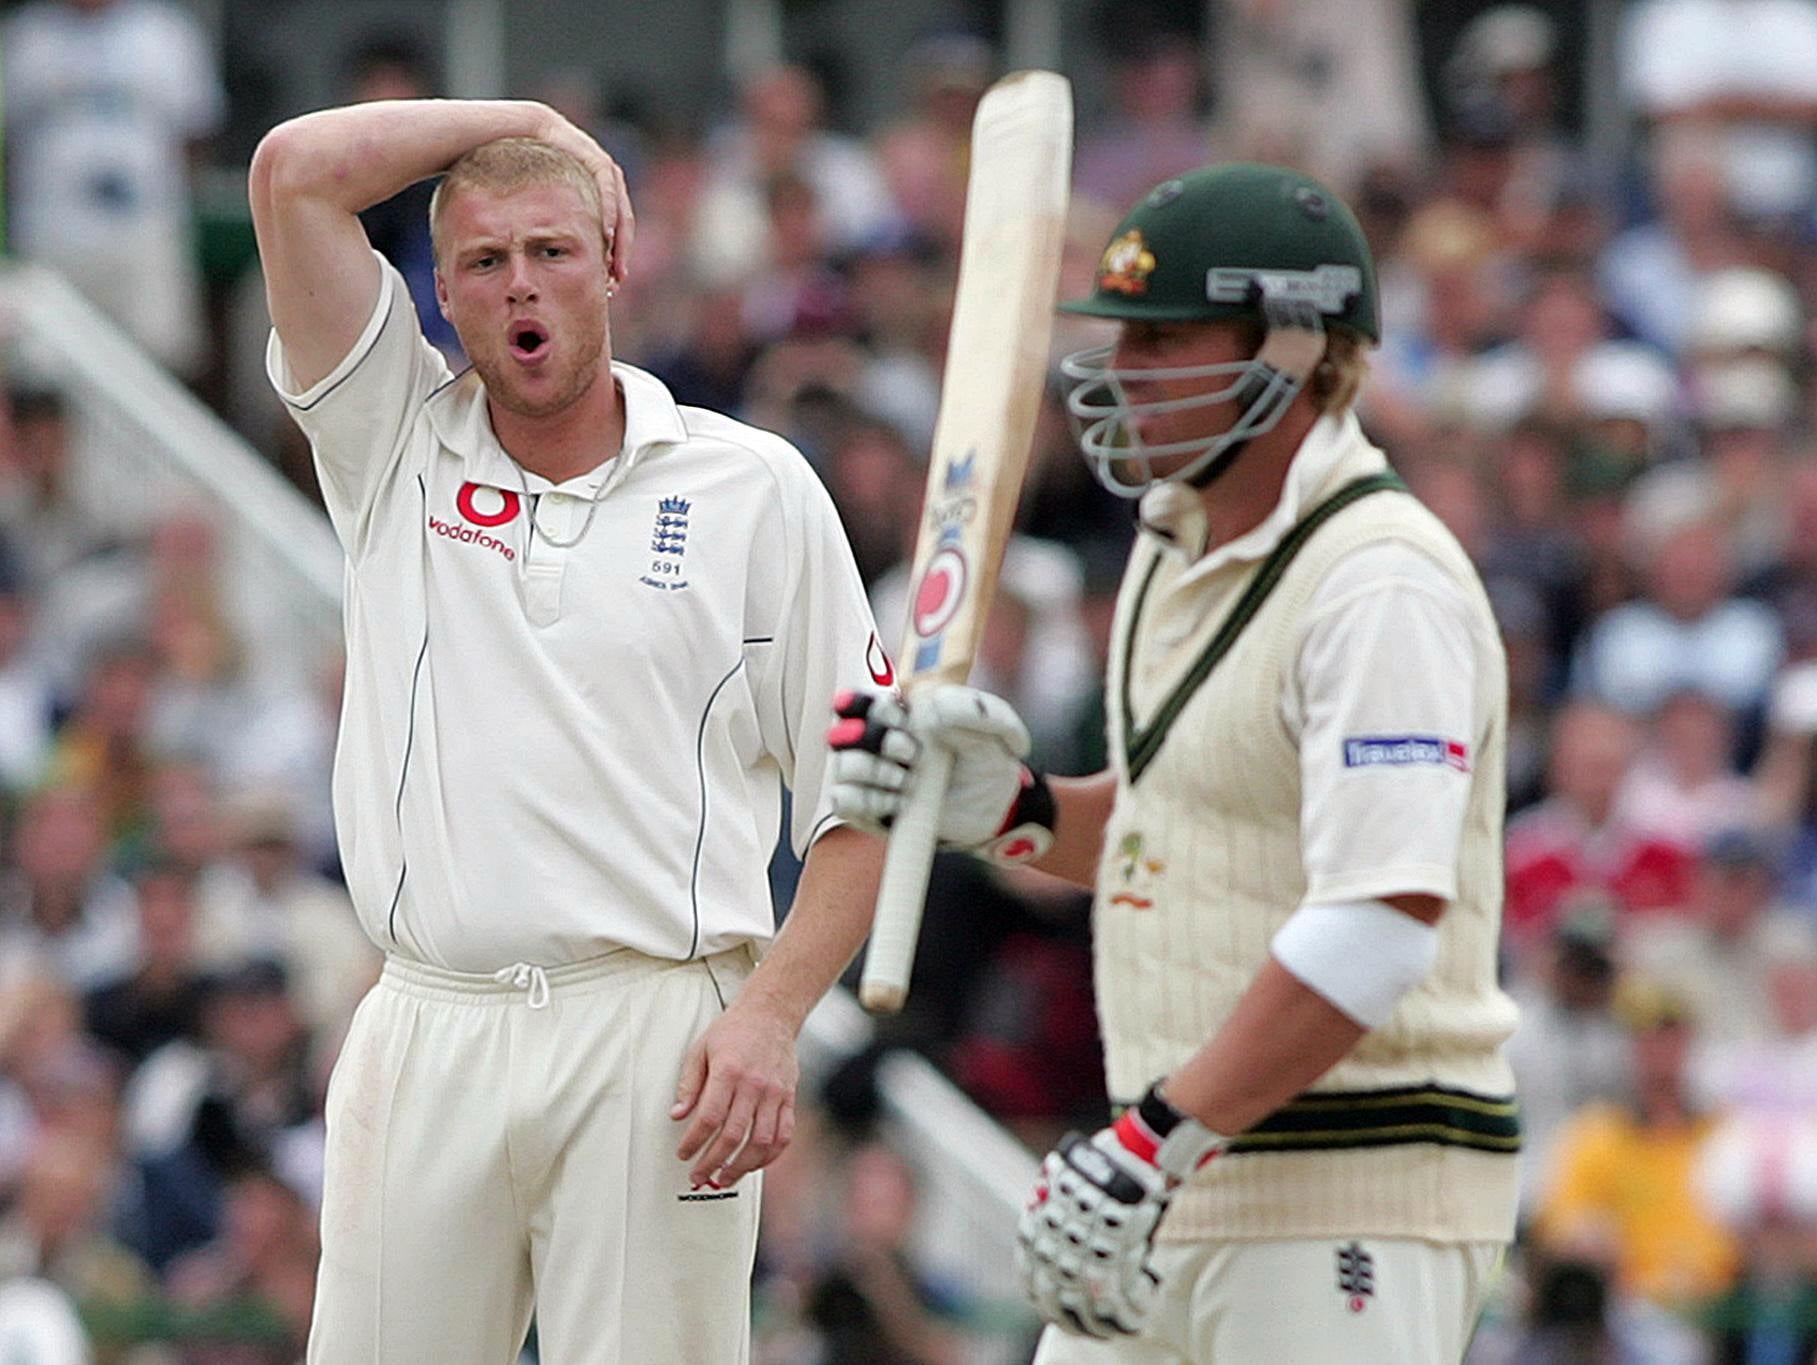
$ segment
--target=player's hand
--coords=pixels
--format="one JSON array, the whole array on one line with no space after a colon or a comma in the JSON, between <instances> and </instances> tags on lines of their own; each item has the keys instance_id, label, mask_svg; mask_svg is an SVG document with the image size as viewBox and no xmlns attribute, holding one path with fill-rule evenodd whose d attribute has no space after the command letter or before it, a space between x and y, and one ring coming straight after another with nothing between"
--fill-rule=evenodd
<instances>
[{"instance_id":1,"label":"player's hand","mask_svg":"<svg viewBox=\"0 0 1817 1365\"><path fill-rule=\"evenodd\" d=\"M784 1019L759 1005L734 1002L691 1047L685 1058L670 1118L677 1121L694 1117L676 1149L679 1160L693 1163L689 1176L695 1187L728 1188L744 1175L769 1163L785 1149L793 1135L798 1071L794 1031Z\"/></svg>"},{"instance_id":2,"label":"player's hand","mask_svg":"<svg viewBox=\"0 0 1817 1365\"><path fill-rule=\"evenodd\" d=\"M609 270L613 280L620 283L625 279L635 230L635 220L623 170L593 137L555 110L544 105L546 117L537 138L573 155L593 176L600 193L602 225L606 241Z\"/></svg>"},{"instance_id":3,"label":"player's hand","mask_svg":"<svg viewBox=\"0 0 1817 1365\"><path fill-rule=\"evenodd\" d=\"M1006 700L964 685L945 684L918 696L911 706L887 692L846 692L834 699L837 719L827 734L832 753L830 798L834 814L872 832L886 831L900 812L922 746L937 743L951 752L954 762L937 830L941 844L1007 862L1026 862L1038 857L1052 844L1054 803L1044 780L1021 761L1031 748L1027 729Z\"/></svg>"},{"instance_id":4,"label":"player's hand","mask_svg":"<svg viewBox=\"0 0 1817 1365\"><path fill-rule=\"evenodd\" d=\"M1043 1319L1070 1333L1104 1339L1141 1332L1161 1279L1151 1266L1152 1238L1177 1186L1222 1147L1223 1139L1192 1119L1175 1118L1170 1135L1158 1134L1142 1117L1153 1100L1147 1099L1089 1139L1070 1132L1045 1159L1037 1187L1019 1222L1017 1260L1026 1295Z\"/></svg>"}]
</instances>

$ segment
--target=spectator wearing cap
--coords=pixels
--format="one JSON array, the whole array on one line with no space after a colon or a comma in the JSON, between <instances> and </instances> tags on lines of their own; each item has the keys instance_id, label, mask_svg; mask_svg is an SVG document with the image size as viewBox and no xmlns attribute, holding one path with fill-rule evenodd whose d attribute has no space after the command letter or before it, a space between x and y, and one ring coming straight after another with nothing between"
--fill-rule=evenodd
<instances>
[{"instance_id":1,"label":"spectator wearing cap","mask_svg":"<svg viewBox=\"0 0 1817 1365\"><path fill-rule=\"evenodd\" d=\"M228 1181L244 1171L276 1161L295 1132L309 1128L320 1107L308 1060L308 1039L290 997L288 977L280 964L260 958L214 978L204 1009L202 1043L175 1041L154 1052L135 1073L126 1096L126 1128L145 1192L142 1223L135 1231L134 1247L161 1271L176 1256L218 1235Z\"/></svg>"},{"instance_id":2,"label":"spectator wearing cap","mask_svg":"<svg viewBox=\"0 0 1817 1365\"><path fill-rule=\"evenodd\" d=\"M1679 514L1679 508L1705 512L1722 527L1734 551L1736 571L1749 584L1770 570L1784 550L1787 531L1786 488L1795 463L1787 439L1797 400L1793 383L1779 363L1757 357L1731 361L1704 373L1693 395L1693 417L1698 459L1674 461L1649 473L1631 492L1631 515L1637 526Z\"/></svg>"},{"instance_id":3,"label":"spectator wearing cap","mask_svg":"<svg viewBox=\"0 0 1817 1365\"><path fill-rule=\"evenodd\" d=\"M940 397L940 378L950 317L950 300L937 283L948 263L927 240L901 229L867 244L844 261L853 324L868 354L858 381L856 397L864 411L896 428L914 451L931 450Z\"/></svg>"},{"instance_id":4,"label":"spectator wearing cap","mask_svg":"<svg viewBox=\"0 0 1817 1365\"><path fill-rule=\"evenodd\" d=\"M1612 325L1592 280L1585 272L1563 268L1545 271L1532 284L1518 315L1516 336L1487 353L1475 363L1467 379L1466 402L1470 422L1498 430L1524 418L1570 424L1581 419L1579 370L1607 336Z\"/></svg>"},{"instance_id":5,"label":"spectator wearing cap","mask_svg":"<svg viewBox=\"0 0 1817 1365\"><path fill-rule=\"evenodd\" d=\"M842 430L833 446L825 480L838 510L862 578L868 586L900 563L912 547L912 523L904 523L899 515L900 508L916 500L924 479L923 469L899 432L888 424L859 416Z\"/></svg>"},{"instance_id":6,"label":"spectator wearing cap","mask_svg":"<svg viewBox=\"0 0 1817 1365\"><path fill-rule=\"evenodd\" d=\"M1563 708L1554 718L1547 767L1549 795L1508 822L1506 844L1507 895L1504 913L1507 938L1517 953L1544 939L1572 892L1599 891L1609 897L1623 915L1679 907L1688 893L1695 860L1691 850L1621 823L1615 806L1616 796L1639 751L1640 729L1630 717L1598 702L1578 701Z\"/></svg>"},{"instance_id":7,"label":"spectator wearing cap","mask_svg":"<svg viewBox=\"0 0 1817 1365\"><path fill-rule=\"evenodd\" d=\"M1623 90L1635 111L1655 125L1687 124L1717 129L1721 137L1729 196L1740 214L1765 226L1806 215L1817 202L1817 153L1810 136L1817 123L1817 8L1797 0L1648 0L1628 12L1617 44Z\"/></svg>"},{"instance_id":8,"label":"spectator wearing cap","mask_svg":"<svg viewBox=\"0 0 1817 1365\"><path fill-rule=\"evenodd\" d=\"M1546 950L1533 971L1517 976L1514 993L1521 1010L1520 1024L1506 1047L1520 1097L1522 1124L1521 1207L1530 1214L1549 1169L1558 1136L1573 1114L1591 1103L1627 1101L1632 1061L1629 1035L1611 1012L1615 978L1616 908L1593 895L1577 897L1560 915Z\"/></svg>"},{"instance_id":9,"label":"spectator wearing cap","mask_svg":"<svg viewBox=\"0 0 1817 1365\"><path fill-rule=\"evenodd\" d=\"M275 961L285 969L298 1013L321 1055L332 1056L360 998L376 978L382 958L360 929L345 890L306 865L301 858L295 802L280 788L247 789L229 799L226 809L227 857L206 886L200 914L204 960L220 970L260 958Z\"/></svg>"},{"instance_id":10,"label":"spectator wearing cap","mask_svg":"<svg viewBox=\"0 0 1817 1365\"><path fill-rule=\"evenodd\" d=\"M207 983L198 965L195 938L195 872L181 863L157 862L143 868L133 880L137 922L137 960L131 972L95 987L84 998L85 1026L89 1034L114 1051L129 1071L155 1051L174 1040L198 1041Z\"/></svg>"},{"instance_id":11,"label":"spectator wearing cap","mask_svg":"<svg viewBox=\"0 0 1817 1365\"><path fill-rule=\"evenodd\" d=\"M1363 417L1373 428L1379 426L1403 443L1429 434L1434 427L1468 421L1469 385L1481 354L1503 337L1513 307L1506 263L1494 222L1485 211L1451 198L1440 198L1414 210L1393 249L1379 263L1384 312L1392 319L1372 366L1374 374L1364 402Z\"/></svg>"},{"instance_id":12,"label":"spectator wearing cap","mask_svg":"<svg viewBox=\"0 0 1817 1365\"><path fill-rule=\"evenodd\" d=\"M1700 1108L1689 1086L1687 1062L1696 1039L1696 1019L1686 998L1663 983L1626 976L1617 988L1614 1010L1633 1041L1634 1091L1629 1105L1595 1105L1579 1113L1560 1134L1534 1225L1535 1239L1550 1253L1606 1265L1619 1292L1670 1307L1685 1307L1726 1291L1735 1280L1741 1253L1732 1235L1704 1209L1693 1180L1698 1158L1720 1119Z\"/></svg>"},{"instance_id":13,"label":"spectator wearing cap","mask_svg":"<svg viewBox=\"0 0 1817 1365\"><path fill-rule=\"evenodd\" d=\"M1637 337L1676 358L1684 348L1704 277L1744 261L1750 248L1731 207L1721 135L1713 130L1688 124L1657 129L1647 150L1648 185L1652 192L1651 216L1618 234L1602 251L1597 264L1598 281L1614 315Z\"/></svg>"},{"instance_id":14,"label":"spectator wearing cap","mask_svg":"<svg viewBox=\"0 0 1817 1365\"><path fill-rule=\"evenodd\" d=\"M1571 377L1571 398L1577 420L1576 429L1584 443L1605 457L1619 461L1630 475L1640 472L1673 452L1679 414L1678 380L1670 364L1655 348L1630 340L1604 340L1587 349L1578 360Z\"/></svg>"},{"instance_id":15,"label":"spectator wearing cap","mask_svg":"<svg viewBox=\"0 0 1817 1365\"><path fill-rule=\"evenodd\" d=\"M1689 897L1682 915L1648 917L1625 924L1623 952L1626 962L1653 979L1670 983L1697 1016L1702 1037L1714 1043L1769 1036L1774 1031L1769 980L1776 917L1777 867L1771 850L1757 832L1733 827L1712 837L1703 847Z\"/></svg>"},{"instance_id":16,"label":"spectator wearing cap","mask_svg":"<svg viewBox=\"0 0 1817 1365\"><path fill-rule=\"evenodd\" d=\"M1805 316L1795 285L1781 274L1756 266L1733 266L1713 272L1701 281L1693 297L1692 313L1684 344L1683 362L1695 407L1715 415L1725 406L1756 409L1778 397L1756 380L1732 384L1725 390L1720 378L1736 366L1751 366L1755 374L1775 374L1790 384L1793 370L1803 362Z\"/></svg>"}]
</instances>

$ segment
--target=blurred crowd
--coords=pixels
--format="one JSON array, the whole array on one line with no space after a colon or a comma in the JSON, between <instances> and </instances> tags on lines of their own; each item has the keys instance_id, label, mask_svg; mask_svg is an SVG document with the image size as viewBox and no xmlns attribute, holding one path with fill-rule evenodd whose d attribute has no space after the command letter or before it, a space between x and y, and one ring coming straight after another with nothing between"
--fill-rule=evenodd
<instances>
[{"instance_id":1,"label":"blurred crowd","mask_svg":"<svg viewBox=\"0 0 1817 1365\"><path fill-rule=\"evenodd\" d=\"M1478 562L1502 626L1512 673L1505 980L1525 1011L1512 1047L1525 1117L1523 1238L1470 1357L1475 1362L1810 1362L1817 1351L1817 138L1817 0L1631 0L1598 67L1547 10L1481 3L1436 52L1408 0L1225 1L1208 30L1103 21L1092 32L1104 100L1081 106L1063 292L1083 293L1119 214L1146 185L1214 159L1275 159L1323 174L1355 204L1379 260L1385 336L1360 408L1365 426ZM0 1344L35 1342L33 1360L219 1365L296 1360L310 1306L323 1090L341 1031L380 962L346 905L326 809L339 664L284 690L255 686L224 603L218 526L182 508L131 518L71 495L84 426L54 374L8 365L0 438ZM902 55L905 102L877 127L842 127L815 72L791 65L749 72L697 129L612 116L596 80L563 66L530 91L592 130L625 165L639 215L636 260L613 308L614 350L695 402L783 433L815 464L841 511L886 640L902 636L908 551L934 422L964 199L969 116L1001 59L973 32L937 30ZM255 266L212 277L194 252L193 179L230 108L206 33L167 0L34 0L7 8L2 31L10 252L59 267L130 336L207 398L308 493L307 454L261 386L264 323ZM759 1361L964 1362L1025 1328L903 1253L918 1201L915 1159L876 1124L869 1066L849 1066L771 1176L759 1262ZM933 885L913 1000L882 1042L919 1050L1032 1145L1103 1118L1085 898L1038 875L942 858ZM1101 665L1132 517L1077 458L1056 386L1043 408L1026 494L974 680L1013 700L1049 769L1087 773L1104 763ZM430 340L458 351L434 305L424 185L368 212L368 234L409 281ZM381 34L345 56L344 99L436 94L435 66L409 35ZM1585 91L1620 102L1619 146L1584 135ZM1088 320L1060 319L1054 355L1105 339Z\"/></svg>"}]
</instances>

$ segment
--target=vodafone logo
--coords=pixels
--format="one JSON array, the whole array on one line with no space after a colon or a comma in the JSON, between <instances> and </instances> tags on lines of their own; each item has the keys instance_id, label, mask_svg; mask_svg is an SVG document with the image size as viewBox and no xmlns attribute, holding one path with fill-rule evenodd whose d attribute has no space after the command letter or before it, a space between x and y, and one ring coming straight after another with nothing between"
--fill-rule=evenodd
<instances>
[{"instance_id":1,"label":"vodafone logo","mask_svg":"<svg viewBox=\"0 0 1817 1365\"><path fill-rule=\"evenodd\" d=\"M458 511L467 522L485 528L494 528L511 522L518 514L520 507L520 496L515 492L488 487L469 481L464 483L457 494L456 503ZM482 510L482 505L492 507L490 511Z\"/></svg>"},{"instance_id":2,"label":"vodafone logo","mask_svg":"<svg viewBox=\"0 0 1817 1365\"><path fill-rule=\"evenodd\" d=\"M431 533L465 544L472 544L499 554L508 561L515 561L516 550L504 542L470 526L459 525L431 515L428 519L428 527Z\"/></svg>"},{"instance_id":3,"label":"vodafone logo","mask_svg":"<svg viewBox=\"0 0 1817 1365\"><path fill-rule=\"evenodd\" d=\"M913 627L918 636L929 638L941 632L958 612L969 575L966 557L957 547L948 546L938 549L931 558L916 591L913 606Z\"/></svg>"},{"instance_id":4,"label":"vodafone logo","mask_svg":"<svg viewBox=\"0 0 1817 1365\"><path fill-rule=\"evenodd\" d=\"M870 636L866 651L866 660L867 668L874 683L881 687L889 687L895 682L894 668L874 631Z\"/></svg>"}]
</instances>

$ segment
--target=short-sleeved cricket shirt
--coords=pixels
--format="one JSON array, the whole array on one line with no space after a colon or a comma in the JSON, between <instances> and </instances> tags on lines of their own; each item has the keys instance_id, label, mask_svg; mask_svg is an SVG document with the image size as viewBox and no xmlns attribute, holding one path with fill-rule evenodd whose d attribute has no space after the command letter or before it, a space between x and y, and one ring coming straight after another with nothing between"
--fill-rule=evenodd
<instances>
[{"instance_id":1,"label":"short-sleeved cricket shirt","mask_svg":"<svg viewBox=\"0 0 1817 1365\"><path fill-rule=\"evenodd\" d=\"M783 784L794 792L790 839L799 854L831 823L825 791L827 707L836 689L891 677L841 525L817 474L785 439L676 402L653 375L614 363L626 420L621 454L557 486L522 469L497 442L478 375L453 376L422 335L401 278L386 264L373 316L349 354L319 383L297 392L275 334L268 351L268 374L311 442L329 514L346 551L346 686L334 782L337 825L349 886L364 928L384 950L455 970L486 971L519 961L555 966L623 947L679 960L770 937L774 923L766 870L780 823Z\"/></svg>"}]
</instances>

